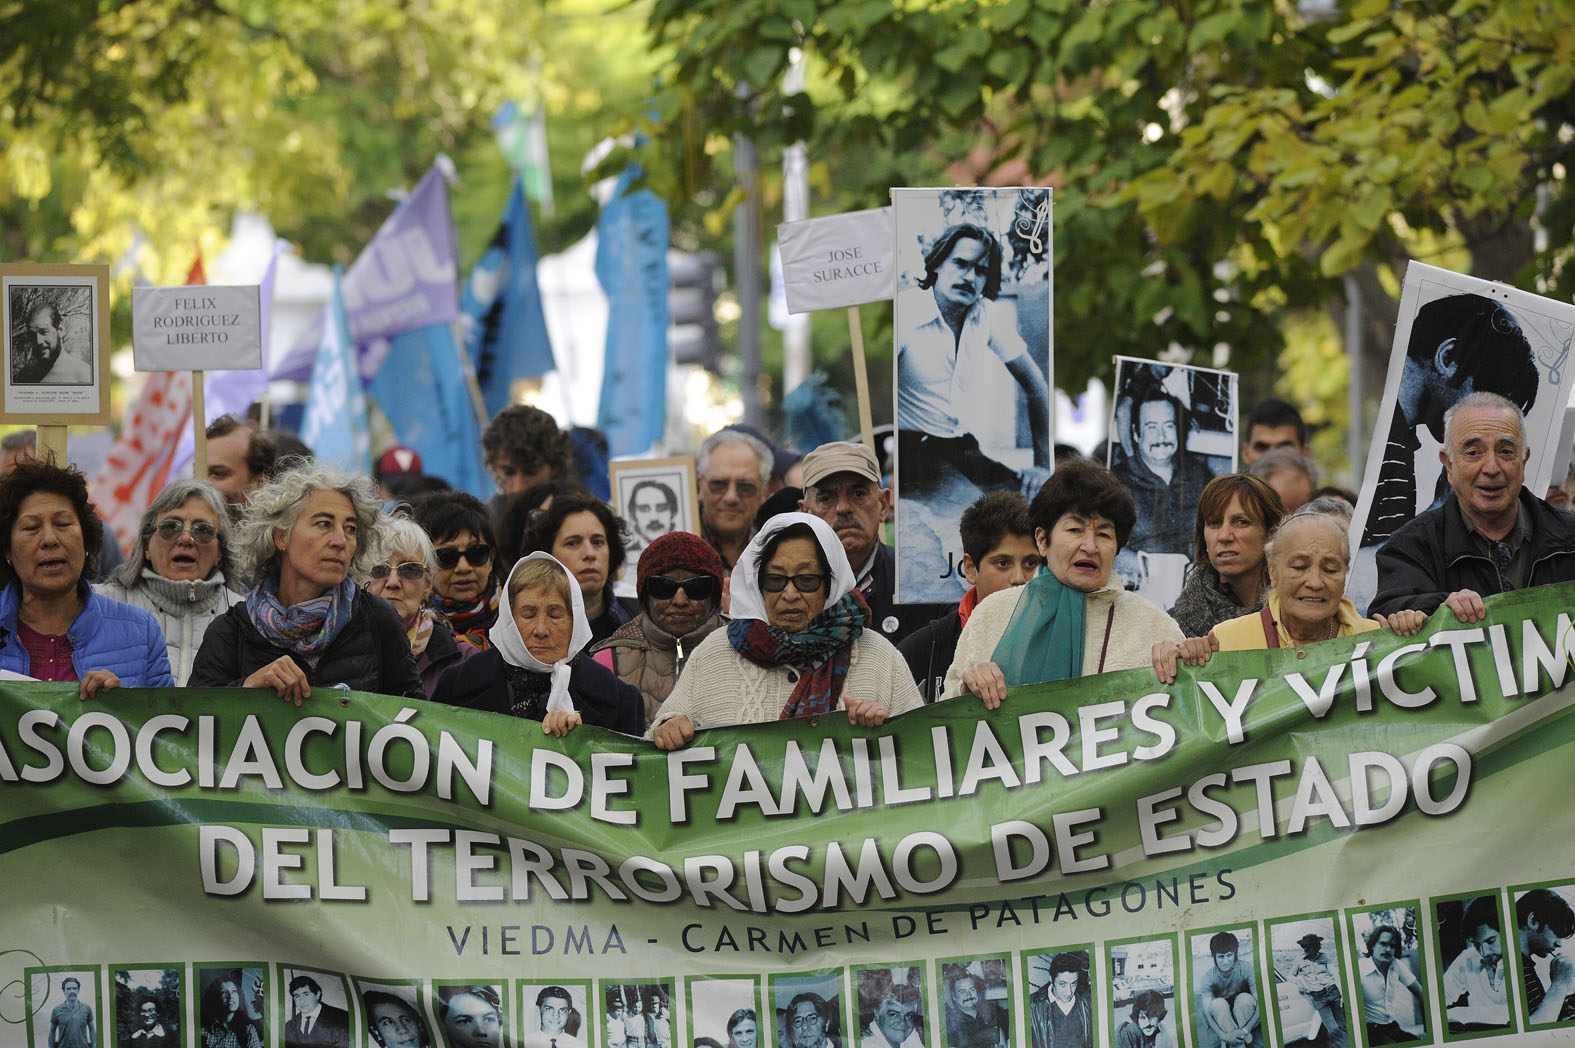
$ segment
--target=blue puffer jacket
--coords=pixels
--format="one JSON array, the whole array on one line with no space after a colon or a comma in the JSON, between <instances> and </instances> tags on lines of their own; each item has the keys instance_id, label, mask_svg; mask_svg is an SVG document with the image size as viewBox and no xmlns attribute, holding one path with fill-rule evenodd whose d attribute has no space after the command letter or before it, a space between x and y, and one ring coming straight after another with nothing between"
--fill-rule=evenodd
<instances>
[{"instance_id":1,"label":"blue puffer jacket","mask_svg":"<svg viewBox=\"0 0 1575 1048\"><path fill-rule=\"evenodd\" d=\"M154 617L148 611L99 596L84 581L78 584L85 605L66 633L72 646L72 659L79 679L91 670L107 670L119 677L123 687L174 687L165 639ZM28 651L16 637L21 593L15 581L0 592L0 668L31 676Z\"/></svg>"}]
</instances>

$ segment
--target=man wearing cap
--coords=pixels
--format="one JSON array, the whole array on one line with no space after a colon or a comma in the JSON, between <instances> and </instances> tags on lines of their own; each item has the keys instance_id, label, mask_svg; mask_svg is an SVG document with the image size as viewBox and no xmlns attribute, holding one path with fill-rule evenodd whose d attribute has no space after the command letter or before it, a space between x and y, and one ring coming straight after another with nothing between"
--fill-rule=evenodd
<instances>
[{"instance_id":1,"label":"man wearing cap","mask_svg":"<svg viewBox=\"0 0 1575 1048\"><path fill-rule=\"evenodd\" d=\"M1322 1020L1327 1048L1344 1048L1347 1042L1346 1023L1339 986L1338 966L1321 950L1323 938L1315 933L1309 933L1302 936L1298 941L1305 954L1292 965L1290 973L1292 981L1313 1006Z\"/></svg>"},{"instance_id":2,"label":"man wearing cap","mask_svg":"<svg viewBox=\"0 0 1575 1048\"><path fill-rule=\"evenodd\" d=\"M623 680L637 688L645 699L647 722L653 720L662 703L673 690L688 654L719 625L723 570L719 554L701 538L686 532L671 532L656 539L641 553L637 570L637 594L643 612L590 649L595 659Z\"/></svg>"},{"instance_id":3,"label":"man wearing cap","mask_svg":"<svg viewBox=\"0 0 1575 1048\"><path fill-rule=\"evenodd\" d=\"M880 528L892 505L891 491L881 487L879 468L873 452L862 443L839 441L820 445L803 458L804 493L798 508L822 518L835 530L857 575L858 586L871 610L870 625L894 644L947 612L947 607L935 604L894 604L895 560L893 549L880 540Z\"/></svg>"}]
</instances>

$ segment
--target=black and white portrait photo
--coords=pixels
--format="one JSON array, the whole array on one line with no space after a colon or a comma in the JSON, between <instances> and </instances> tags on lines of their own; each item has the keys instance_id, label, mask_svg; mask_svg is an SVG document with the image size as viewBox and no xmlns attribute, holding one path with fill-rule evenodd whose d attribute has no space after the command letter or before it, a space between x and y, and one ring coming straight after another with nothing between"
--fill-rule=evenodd
<instances>
[{"instance_id":1,"label":"black and white portrait photo","mask_svg":"<svg viewBox=\"0 0 1575 1048\"><path fill-rule=\"evenodd\" d=\"M694 460L687 456L659 459L623 460L613 462L610 467L612 503L616 511L627 523L629 532L623 576L632 583L636 576L639 554L657 538L674 531L699 532L699 525Z\"/></svg>"},{"instance_id":2,"label":"black and white portrait photo","mask_svg":"<svg viewBox=\"0 0 1575 1048\"><path fill-rule=\"evenodd\" d=\"M1442 1003L1450 1036L1500 1030L1512 1026L1512 999L1509 993L1510 927L1505 921L1500 900L1496 891L1433 901L1434 929L1441 972Z\"/></svg>"},{"instance_id":3,"label":"black and white portrait photo","mask_svg":"<svg viewBox=\"0 0 1575 1048\"><path fill-rule=\"evenodd\" d=\"M1035 494L1051 470L1051 194L1044 188L893 189L897 245L894 338L898 579L896 591L898 602L955 602L969 589L960 572L961 552L958 525L962 512L983 494L1000 490Z\"/></svg>"},{"instance_id":4,"label":"black and white portrait photo","mask_svg":"<svg viewBox=\"0 0 1575 1048\"><path fill-rule=\"evenodd\" d=\"M78 969L49 967L27 969L29 1044L34 1048L98 1048L105 1043L99 1008L99 977L97 968Z\"/></svg>"},{"instance_id":5,"label":"black and white portrait photo","mask_svg":"<svg viewBox=\"0 0 1575 1048\"><path fill-rule=\"evenodd\" d=\"M1216 476L1234 471L1238 444L1236 437L1236 376L1231 372L1118 357L1106 464L1134 499L1137 517L1131 535L1116 557L1114 571L1128 589L1134 589L1161 608L1170 608L1178 597L1193 554L1196 508L1203 488Z\"/></svg>"},{"instance_id":6,"label":"black and white portrait photo","mask_svg":"<svg viewBox=\"0 0 1575 1048\"><path fill-rule=\"evenodd\" d=\"M1401 526L1428 509L1443 506L1451 492L1446 456L1445 415L1468 394L1490 392L1506 399L1524 414L1529 458L1515 468L1526 490L1546 493L1559 455L1556 448L1573 377L1569 352L1575 336L1575 307L1502 285L1412 262L1407 270L1381 408L1368 451L1363 487L1352 525L1352 536L1361 535L1346 592L1361 611L1380 588L1375 554Z\"/></svg>"},{"instance_id":7,"label":"black and white portrait photo","mask_svg":"<svg viewBox=\"0 0 1575 1048\"><path fill-rule=\"evenodd\" d=\"M108 267L18 264L0 264L0 323L5 333L5 365L0 374L5 390L3 408L10 422L45 424L105 424L109 422L108 378L105 369L108 347Z\"/></svg>"},{"instance_id":8,"label":"black and white portrait photo","mask_svg":"<svg viewBox=\"0 0 1575 1048\"><path fill-rule=\"evenodd\" d=\"M1323 915L1269 924L1268 930L1272 973L1276 989L1275 1016L1281 1043L1321 1043L1327 1048L1343 1048L1352 1043L1349 1034L1352 1013L1343 988L1345 984L1343 957L1333 915Z\"/></svg>"},{"instance_id":9,"label":"black and white portrait photo","mask_svg":"<svg viewBox=\"0 0 1575 1048\"><path fill-rule=\"evenodd\" d=\"M942 963L940 972L946 1048L1005 1048L1012 1043L1013 1022L1011 1012L1010 972L1007 957L992 957Z\"/></svg>"},{"instance_id":10,"label":"black and white portrait photo","mask_svg":"<svg viewBox=\"0 0 1575 1048\"><path fill-rule=\"evenodd\" d=\"M841 972L831 971L772 977L769 996L775 1010L776 1034L775 1044L780 1048L843 1048L847 1040L843 1026L843 1006Z\"/></svg>"},{"instance_id":11,"label":"black and white portrait photo","mask_svg":"<svg viewBox=\"0 0 1575 1048\"><path fill-rule=\"evenodd\" d=\"M1255 929L1249 925L1189 933L1188 941L1191 967L1193 1025L1199 1048L1261 1048L1265 1043L1263 1027L1262 981L1256 968L1257 942Z\"/></svg>"},{"instance_id":12,"label":"black and white portrait photo","mask_svg":"<svg viewBox=\"0 0 1575 1048\"><path fill-rule=\"evenodd\" d=\"M265 1048L272 1043L266 1032L265 1012L266 1002L266 968L259 965L242 967L197 967L196 984L199 995L200 1048Z\"/></svg>"},{"instance_id":13,"label":"black and white portrait photo","mask_svg":"<svg viewBox=\"0 0 1575 1048\"><path fill-rule=\"evenodd\" d=\"M1429 1040L1427 992L1430 977L1417 918L1417 906L1412 902L1353 912L1349 916L1355 958L1356 980L1358 988L1357 1011L1365 1046L1421 1044Z\"/></svg>"},{"instance_id":14,"label":"black and white portrait photo","mask_svg":"<svg viewBox=\"0 0 1575 1048\"><path fill-rule=\"evenodd\" d=\"M855 980L857 998L858 1048L926 1048L932 1044L926 1021L927 1012L921 967L917 965L862 968L856 971Z\"/></svg>"},{"instance_id":15,"label":"black and white portrait photo","mask_svg":"<svg viewBox=\"0 0 1575 1048\"><path fill-rule=\"evenodd\" d=\"M1515 930L1520 975L1517 984L1529 1028L1535 1029L1575 1025L1575 962L1565 948L1575 949L1575 884L1565 883L1512 890Z\"/></svg>"},{"instance_id":16,"label":"black and white portrait photo","mask_svg":"<svg viewBox=\"0 0 1575 1048\"><path fill-rule=\"evenodd\" d=\"M1171 938L1111 944L1108 954L1109 997L1115 1048L1178 1048L1177 1030L1180 1019L1175 999L1175 946Z\"/></svg>"},{"instance_id":17,"label":"black and white portrait photo","mask_svg":"<svg viewBox=\"0 0 1575 1048\"><path fill-rule=\"evenodd\" d=\"M695 978L688 981L688 1016L691 1044L713 1044L719 1048L765 1048L759 1011L760 998L758 981L754 978L719 978Z\"/></svg>"},{"instance_id":18,"label":"black and white portrait photo","mask_svg":"<svg viewBox=\"0 0 1575 1048\"><path fill-rule=\"evenodd\" d=\"M284 1013L285 1019L283 1041L285 1048L350 1048L350 1007L344 977L337 975L303 968L283 967L280 972L281 984L284 988Z\"/></svg>"},{"instance_id":19,"label":"black and white portrait photo","mask_svg":"<svg viewBox=\"0 0 1575 1048\"><path fill-rule=\"evenodd\" d=\"M434 996L438 1024L443 1043L448 1048L508 1048L507 1021L504 1001L505 987L498 983L435 984Z\"/></svg>"},{"instance_id":20,"label":"black and white portrait photo","mask_svg":"<svg viewBox=\"0 0 1575 1048\"><path fill-rule=\"evenodd\" d=\"M1092 999L1092 983L1089 951L1079 949L1029 954L1025 959L1028 993L1030 1048L1093 1048L1097 1014Z\"/></svg>"},{"instance_id":21,"label":"black and white portrait photo","mask_svg":"<svg viewBox=\"0 0 1575 1048\"><path fill-rule=\"evenodd\" d=\"M591 1043L587 1003L590 998L589 984L582 981L565 981L557 983L525 982L519 986L518 1009L521 1019L523 1048L588 1048Z\"/></svg>"},{"instance_id":22,"label":"black and white portrait photo","mask_svg":"<svg viewBox=\"0 0 1575 1048\"><path fill-rule=\"evenodd\" d=\"M114 989L115 1029L115 1045L119 1048L183 1048L186 1042L184 1035L184 988L182 972L180 968L111 968L111 978Z\"/></svg>"},{"instance_id":23,"label":"black and white portrait photo","mask_svg":"<svg viewBox=\"0 0 1575 1048\"><path fill-rule=\"evenodd\" d=\"M362 1004L367 1048L439 1048L433 1035L432 1026L425 1012L420 985L412 983L363 982L358 980L357 988Z\"/></svg>"},{"instance_id":24,"label":"black and white portrait photo","mask_svg":"<svg viewBox=\"0 0 1575 1048\"><path fill-rule=\"evenodd\" d=\"M601 984L604 1008L603 1016L604 1048L671 1048L673 1043L672 1014L673 982L667 981L637 984Z\"/></svg>"}]
</instances>

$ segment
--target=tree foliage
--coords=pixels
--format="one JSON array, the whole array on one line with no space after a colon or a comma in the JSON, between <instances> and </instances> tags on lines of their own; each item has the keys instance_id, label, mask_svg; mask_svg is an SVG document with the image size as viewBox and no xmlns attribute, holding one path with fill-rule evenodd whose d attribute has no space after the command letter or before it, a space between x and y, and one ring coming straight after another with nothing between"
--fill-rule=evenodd
<instances>
[{"instance_id":1,"label":"tree foliage","mask_svg":"<svg viewBox=\"0 0 1575 1048\"><path fill-rule=\"evenodd\" d=\"M1469 250L1472 271L1567 295L1575 278L1565 265L1575 209L1563 197L1575 95L1575 25L1567 5L1527 0L1121 0L655 0L650 21L657 41L673 50L644 157L658 190L679 201L714 195L732 134L749 134L768 159L801 136L817 159L899 158L922 175L941 163L958 182L1047 181L1055 186L1057 379L1074 389L1117 353L1151 356L1173 346L1202 351L1226 344L1238 369L1271 358L1282 344L1279 311L1329 303L1347 272L1361 276L1373 301L1394 291L1398 264L1422 246ZM812 56L815 75L804 92L786 93L781 76L795 46ZM1550 247L1535 253L1530 232L1540 190ZM884 187L860 181L852 172L866 207L883 203Z\"/></svg>"}]
</instances>

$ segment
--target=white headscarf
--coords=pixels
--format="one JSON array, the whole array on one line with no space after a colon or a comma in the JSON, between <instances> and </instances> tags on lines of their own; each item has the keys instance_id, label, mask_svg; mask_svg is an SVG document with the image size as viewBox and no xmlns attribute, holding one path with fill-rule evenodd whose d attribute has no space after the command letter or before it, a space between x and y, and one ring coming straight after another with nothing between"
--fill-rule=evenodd
<instances>
[{"instance_id":1,"label":"white headscarf","mask_svg":"<svg viewBox=\"0 0 1575 1048\"><path fill-rule=\"evenodd\" d=\"M750 541L733 568L730 586L730 618L748 618L769 621L763 594L759 585L759 568L762 551L773 536L787 527L797 524L808 524L813 530L818 544L825 556L832 576L825 606L834 604L856 588L857 580L842 545L835 532L822 518L804 512L786 512L770 518Z\"/></svg>"},{"instance_id":2,"label":"white headscarf","mask_svg":"<svg viewBox=\"0 0 1575 1048\"><path fill-rule=\"evenodd\" d=\"M546 711L573 712L574 706L568 692L571 671L570 660L591 641L592 632L584 610L583 598L577 581L561 562L545 551L537 551L522 558L514 565L503 585L503 605L495 623L489 630L488 637L507 663L524 669L551 674L551 682ZM508 596L509 581L527 562L545 559L563 573L570 596L573 625L568 650L564 658L550 665L543 663L530 654L512 612L512 601Z\"/></svg>"}]
</instances>

